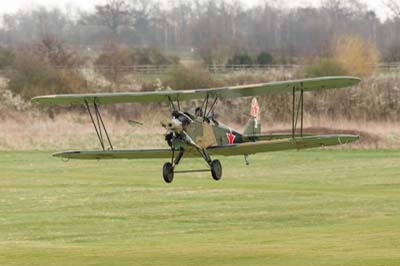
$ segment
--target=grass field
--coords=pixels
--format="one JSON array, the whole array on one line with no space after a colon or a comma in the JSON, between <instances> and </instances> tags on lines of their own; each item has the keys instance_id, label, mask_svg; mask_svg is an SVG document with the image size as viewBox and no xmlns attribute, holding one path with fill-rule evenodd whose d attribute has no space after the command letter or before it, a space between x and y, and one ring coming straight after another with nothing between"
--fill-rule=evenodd
<instances>
[{"instance_id":1,"label":"grass field","mask_svg":"<svg viewBox=\"0 0 400 266\"><path fill-rule=\"evenodd\" d=\"M49 152L3 152L0 157L0 265L175 265L386 265L400 265L400 151L370 150L314 150L310 151L270 153L251 157L252 164L246 167L242 158L221 158L224 168L223 180L214 182L208 174L178 175L172 184L163 184L160 171L163 161L72 161L65 163L50 157ZM182 168L203 167L200 160L182 160Z\"/></svg>"}]
</instances>

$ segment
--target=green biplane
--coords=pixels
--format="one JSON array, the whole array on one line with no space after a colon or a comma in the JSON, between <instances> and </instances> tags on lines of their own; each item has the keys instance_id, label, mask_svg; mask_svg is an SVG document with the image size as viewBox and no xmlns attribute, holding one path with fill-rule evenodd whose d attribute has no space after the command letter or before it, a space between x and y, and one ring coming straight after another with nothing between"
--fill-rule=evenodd
<instances>
[{"instance_id":1,"label":"green biplane","mask_svg":"<svg viewBox=\"0 0 400 266\"><path fill-rule=\"evenodd\" d=\"M74 94L39 96L31 100L37 103L62 104L81 104L85 105L94 127L102 149L98 150L80 151L80 150L55 153L54 156L70 159L140 159L171 158L170 162L165 163L162 171L165 182L171 183L174 177L174 173L206 171L211 173L214 180L220 180L222 173L222 167L219 160L210 158L217 156L226 156L243 155L248 165L248 155L265 152L310 148L343 144L355 141L360 136L352 135L309 135L303 133L303 112L304 92L347 87L352 86L360 82L360 78L352 77L323 77L317 78L239 86L192 90L114 93ZM136 103L169 102L172 110L171 119L160 124L167 129L165 139L170 148L162 149L148 149L118 150L114 149L99 110L100 105L118 103ZM217 121L214 117L214 111L218 101L229 98L262 96L277 93L292 93L292 131L285 134L261 134L260 111L256 98L252 99L251 115L242 133ZM177 171L176 168L183 157L202 157L208 165L207 169L201 170ZM202 106L197 108L194 114L180 109L180 101L203 100ZM296 128L300 115L300 129Z\"/></svg>"}]
</instances>

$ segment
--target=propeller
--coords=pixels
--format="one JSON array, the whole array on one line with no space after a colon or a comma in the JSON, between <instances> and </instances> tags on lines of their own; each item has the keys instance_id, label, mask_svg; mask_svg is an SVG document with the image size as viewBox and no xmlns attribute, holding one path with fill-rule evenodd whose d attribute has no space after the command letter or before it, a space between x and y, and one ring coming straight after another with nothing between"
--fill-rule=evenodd
<instances>
[{"instance_id":1,"label":"propeller","mask_svg":"<svg viewBox=\"0 0 400 266\"><path fill-rule=\"evenodd\" d=\"M183 131L183 125L181 121L174 117L170 120L165 120L160 122L161 126L163 126L166 130L167 128L167 132L170 131L170 132L179 133Z\"/></svg>"},{"instance_id":2,"label":"propeller","mask_svg":"<svg viewBox=\"0 0 400 266\"><path fill-rule=\"evenodd\" d=\"M170 130L167 126L167 124L170 122L167 120L163 120L165 121L160 121L161 126L166 129L166 133L165 131L164 136L168 135L171 131Z\"/></svg>"},{"instance_id":3,"label":"propeller","mask_svg":"<svg viewBox=\"0 0 400 266\"><path fill-rule=\"evenodd\" d=\"M165 137L167 141L170 145L172 148L171 143L172 145L172 139L178 138L193 146L194 146L199 149L200 148L187 133L185 129L189 124L193 122L190 117L189 118L186 114L179 112L174 112L173 114L172 112L172 117L170 120L166 119L162 121L160 121L161 126L165 128L166 130Z\"/></svg>"}]
</instances>

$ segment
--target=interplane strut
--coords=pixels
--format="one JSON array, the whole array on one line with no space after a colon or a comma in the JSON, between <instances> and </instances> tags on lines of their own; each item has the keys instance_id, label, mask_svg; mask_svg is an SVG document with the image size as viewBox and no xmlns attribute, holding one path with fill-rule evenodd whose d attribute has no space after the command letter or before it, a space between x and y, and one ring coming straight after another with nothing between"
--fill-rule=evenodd
<instances>
[{"instance_id":1,"label":"interplane strut","mask_svg":"<svg viewBox=\"0 0 400 266\"><path fill-rule=\"evenodd\" d=\"M303 137L303 133L304 113L304 91L303 86L300 91L300 96L296 107L296 87L293 87L292 96L292 137L294 140L296 132L299 115L300 112L300 136Z\"/></svg>"},{"instance_id":2,"label":"interplane strut","mask_svg":"<svg viewBox=\"0 0 400 266\"><path fill-rule=\"evenodd\" d=\"M89 104L87 100L85 98L85 104L95 130L99 141L103 151L106 150L105 141L103 135L103 131L107 139L109 145L108 150L113 150L113 146L101 115L98 105L94 100L93 103L94 110L96 117L96 121L94 118Z\"/></svg>"}]
</instances>

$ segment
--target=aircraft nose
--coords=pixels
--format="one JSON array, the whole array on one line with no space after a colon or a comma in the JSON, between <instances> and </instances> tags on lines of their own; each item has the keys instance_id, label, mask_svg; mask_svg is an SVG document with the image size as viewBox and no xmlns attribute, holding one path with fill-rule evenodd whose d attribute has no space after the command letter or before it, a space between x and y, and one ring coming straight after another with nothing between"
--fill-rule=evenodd
<instances>
[{"instance_id":1,"label":"aircraft nose","mask_svg":"<svg viewBox=\"0 0 400 266\"><path fill-rule=\"evenodd\" d=\"M167 127L171 130L175 132L180 132L182 129L182 124L180 123L181 122L175 119L172 119L172 120L168 122Z\"/></svg>"}]
</instances>

